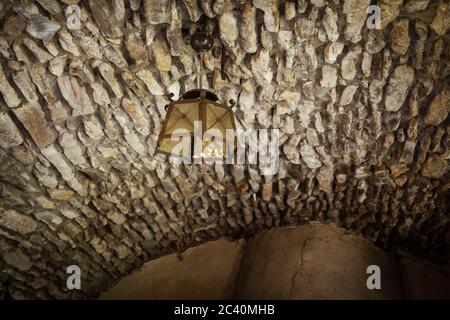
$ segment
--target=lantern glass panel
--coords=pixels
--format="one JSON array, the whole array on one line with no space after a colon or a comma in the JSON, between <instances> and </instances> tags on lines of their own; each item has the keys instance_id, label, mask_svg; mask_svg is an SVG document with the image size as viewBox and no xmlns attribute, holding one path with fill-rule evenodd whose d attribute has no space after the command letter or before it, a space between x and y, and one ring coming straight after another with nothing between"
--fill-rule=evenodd
<instances>
[{"instance_id":1,"label":"lantern glass panel","mask_svg":"<svg viewBox=\"0 0 450 320\"><path fill-rule=\"evenodd\" d=\"M172 102L168 106L166 117L158 139L157 152L168 154L182 158L188 157L192 159L200 158L211 159L216 159L223 158L226 153L226 148L227 129L235 130L235 126L233 114L230 108L204 98L191 97ZM197 94L194 91L192 95Z\"/></svg>"}]
</instances>

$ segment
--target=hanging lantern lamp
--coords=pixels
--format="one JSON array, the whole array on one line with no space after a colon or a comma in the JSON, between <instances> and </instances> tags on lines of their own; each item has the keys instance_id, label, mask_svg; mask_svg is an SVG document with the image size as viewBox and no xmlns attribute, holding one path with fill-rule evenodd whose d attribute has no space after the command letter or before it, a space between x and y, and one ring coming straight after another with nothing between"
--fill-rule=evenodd
<instances>
[{"instance_id":1,"label":"hanging lantern lamp","mask_svg":"<svg viewBox=\"0 0 450 320\"><path fill-rule=\"evenodd\" d=\"M233 113L231 109L234 105L234 101L230 100L230 106L226 106L220 103L217 95L208 90L202 89L203 54L211 49L213 44L213 38L207 32L198 31L191 35L190 42L193 49L199 53L200 61L200 73L197 77L198 89L191 90L185 93L176 101L172 100L173 94L169 94L170 103L166 107L166 116L157 141L156 152L196 163L202 159L213 160L224 159L233 155L234 151L234 134L236 127Z\"/></svg>"}]
</instances>

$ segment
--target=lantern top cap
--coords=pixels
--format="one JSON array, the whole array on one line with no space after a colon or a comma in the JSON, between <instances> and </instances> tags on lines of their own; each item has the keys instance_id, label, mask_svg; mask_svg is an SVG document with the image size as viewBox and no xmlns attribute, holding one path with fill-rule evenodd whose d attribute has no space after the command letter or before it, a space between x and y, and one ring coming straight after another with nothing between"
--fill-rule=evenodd
<instances>
[{"instance_id":1,"label":"lantern top cap","mask_svg":"<svg viewBox=\"0 0 450 320\"><path fill-rule=\"evenodd\" d=\"M214 102L218 101L219 99L216 94L208 90L202 89L194 89L185 93L181 96L181 100L188 99L195 99L200 98L208 100Z\"/></svg>"}]
</instances>

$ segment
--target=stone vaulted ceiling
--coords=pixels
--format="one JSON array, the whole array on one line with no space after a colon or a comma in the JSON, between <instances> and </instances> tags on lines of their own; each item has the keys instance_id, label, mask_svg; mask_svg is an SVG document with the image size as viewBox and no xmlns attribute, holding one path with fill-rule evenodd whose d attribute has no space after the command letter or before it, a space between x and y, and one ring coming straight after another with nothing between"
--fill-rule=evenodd
<instances>
[{"instance_id":1,"label":"stone vaulted ceiling","mask_svg":"<svg viewBox=\"0 0 450 320\"><path fill-rule=\"evenodd\" d=\"M114 281L155 257L223 236L238 237L281 225L306 223L311 220L334 223L354 233L359 233L389 251L410 253L439 263L448 256L450 243L449 185L450 131L448 116L450 101L450 36L450 7L448 1L408 0L377 1L382 13L379 29L367 29L365 22L369 0L315 1L131 0L39 0L32 2L0 1L0 278L0 291L15 298L94 297ZM281 133L280 169L275 176L262 176L258 165L184 165L154 155L155 143L164 118L168 92L179 94L195 87L199 60L187 41L201 15L209 16L208 29L217 35L213 49L205 55L205 82L223 101L236 100L235 115L240 128L279 128ZM82 291L66 290L66 266L78 264L82 271ZM81 10L81 29L69 29L73 20L65 8L76 3ZM222 51L226 53L224 81L220 76Z\"/></svg>"}]
</instances>

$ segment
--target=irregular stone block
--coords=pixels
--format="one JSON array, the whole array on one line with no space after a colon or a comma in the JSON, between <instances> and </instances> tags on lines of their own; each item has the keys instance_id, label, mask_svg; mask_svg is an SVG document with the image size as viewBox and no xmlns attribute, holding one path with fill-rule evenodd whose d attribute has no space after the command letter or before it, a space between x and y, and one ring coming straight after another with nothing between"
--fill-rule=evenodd
<instances>
[{"instance_id":1,"label":"irregular stone block","mask_svg":"<svg viewBox=\"0 0 450 320\"><path fill-rule=\"evenodd\" d=\"M160 24L169 22L170 14L170 1L166 0L143 0L144 10L144 14L147 21L151 24Z\"/></svg>"},{"instance_id":2,"label":"irregular stone block","mask_svg":"<svg viewBox=\"0 0 450 320\"><path fill-rule=\"evenodd\" d=\"M30 233L36 230L38 225L33 219L24 214L20 214L13 210L8 210L0 213L0 225L6 228L14 231L20 234L25 234Z\"/></svg>"},{"instance_id":3,"label":"irregular stone block","mask_svg":"<svg viewBox=\"0 0 450 320\"><path fill-rule=\"evenodd\" d=\"M242 48L248 53L255 53L257 50L257 42L256 19L256 8L251 5L250 3L246 3L242 8L241 15L239 23L239 35L240 39L239 43Z\"/></svg>"},{"instance_id":4,"label":"irregular stone block","mask_svg":"<svg viewBox=\"0 0 450 320\"><path fill-rule=\"evenodd\" d=\"M82 149L80 145L74 136L70 133L65 133L60 135L58 140L62 147L63 147L64 153L71 163L75 165L87 166L87 162L84 157Z\"/></svg>"},{"instance_id":5,"label":"irregular stone block","mask_svg":"<svg viewBox=\"0 0 450 320\"><path fill-rule=\"evenodd\" d=\"M391 38L391 47L393 51L400 55L405 55L407 52L410 44L409 31L409 19L402 19L396 22L395 22L390 34Z\"/></svg>"},{"instance_id":6,"label":"irregular stone block","mask_svg":"<svg viewBox=\"0 0 450 320\"><path fill-rule=\"evenodd\" d=\"M117 98L121 98L123 95L123 91L121 86L117 80L115 75L115 71L113 67L106 63L101 63L98 68L102 76L106 81L111 88L112 92L113 91Z\"/></svg>"},{"instance_id":7,"label":"irregular stone block","mask_svg":"<svg viewBox=\"0 0 450 320\"><path fill-rule=\"evenodd\" d=\"M164 91L160 84L156 81L151 71L147 69L141 69L143 70L139 70L136 74L145 84L150 92L154 95L163 95Z\"/></svg>"},{"instance_id":8,"label":"irregular stone block","mask_svg":"<svg viewBox=\"0 0 450 320\"><path fill-rule=\"evenodd\" d=\"M0 111L0 146L4 148L8 148L20 145L23 141L23 139L20 132L8 114Z\"/></svg>"},{"instance_id":9,"label":"irregular stone block","mask_svg":"<svg viewBox=\"0 0 450 320\"><path fill-rule=\"evenodd\" d=\"M4 73L3 70L3 66L0 65L0 90L7 105L11 108L17 107L21 102L21 101L12 87L6 78Z\"/></svg>"},{"instance_id":10,"label":"irregular stone block","mask_svg":"<svg viewBox=\"0 0 450 320\"><path fill-rule=\"evenodd\" d=\"M446 173L448 165L448 160L444 159L438 155L434 154L432 154L428 156L428 157L422 168L421 173L425 176L431 178L438 179L442 177Z\"/></svg>"},{"instance_id":11,"label":"irregular stone block","mask_svg":"<svg viewBox=\"0 0 450 320\"><path fill-rule=\"evenodd\" d=\"M22 271L27 271L31 269L33 265L28 256L25 255L22 250L18 249L16 249L3 253L3 260L8 264L13 266L19 270Z\"/></svg>"},{"instance_id":12,"label":"irregular stone block","mask_svg":"<svg viewBox=\"0 0 450 320\"><path fill-rule=\"evenodd\" d=\"M341 53L344 47L344 44L338 41L336 42L328 43L324 48L324 58L327 63L331 64L335 63L338 57Z\"/></svg>"},{"instance_id":13,"label":"irregular stone block","mask_svg":"<svg viewBox=\"0 0 450 320\"><path fill-rule=\"evenodd\" d=\"M346 16L346 20L347 24L345 30L345 37L346 39L355 43L361 41L361 30L367 18L367 9L370 4L370 0L346 0L343 7L343 11Z\"/></svg>"},{"instance_id":14,"label":"irregular stone block","mask_svg":"<svg viewBox=\"0 0 450 320\"><path fill-rule=\"evenodd\" d=\"M39 103L35 102L25 104L18 108L14 109L14 113L30 134L35 142L39 148L44 148L55 141L56 137L56 134L46 121L44 112L43 112Z\"/></svg>"},{"instance_id":15,"label":"irregular stone block","mask_svg":"<svg viewBox=\"0 0 450 320\"><path fill-rule=\"evenodd\" d=\"M432 125L437 126L444 121L447 117L450 110L450 91L448 87L446 87L434 97L427 110L425 118L425 123Z\"/></svg>"},{"instance_id":16,"label":"irregular stone block","mask_svg":"<svg viewBox=\"0 0 450 320\"><path fill-rule=\"evenodd\" d=\"M172 60L170 50L165 40L159 37L158 36L152 44L152 49L155 60L156 67L161 71L165 72L170 71L172 63Z\"/></svg>"},{"instance_id":17,"label":"irregular stone block","mask_svg":"<svg viewBox=\"0 0 450 320\"><path fill-rule=\"evenodd\" d=\"M450 4L443 1L438 5L438 6L436 10L436 14L432 22L431 27L439 36L442 36L447 33L450 28Z\"/></svg>"},{"instance_id":18,"label":"irregular stone block","mask_svg":"<svg viewBox=\"0 0 450 320\"><path fill-rule=\"evenodd\" d=\"M336 86L337 80L337 69L333 67L328 65L324 65L322 68L322 75L320 83L321 86L325 88L332 88Z\"/></svg>"},{"instance_id":19,"label":"irregular stone block","mask_svg":"<svg viewBox=\"0 0 450 320\"><path fill-rule=\"evenodd\" d=\"M31 51L41 64L44 64L52 59L53 59L53 57L50 53L43 49L33 40L27 37L23 39L23 44Z\"/></svg>"},{"instance_id":20,"label":"irregular stone block","mask_svg":"<svg viewBox=\"0 0 450 320\"><path fill-rule=\"evenodd\" d=\"M57 226L61 224L63 221L63 219L52 211L39 211L34 213L37 219L43 222L49 226L52 230L55 230Z\"/></svg>"},{"instance_id":21,"label":"irregular stone block","mask_svg":"<svg viewBox=\"0 0 450 320\"><path fill-rule=\"evenodd\" d=\"M325 12L325 14L322 19L322 23L325 29L328 39L332 42L334 42L338 40L339 36L339 32L337 22L338 18L338 14L328 7L326 7Z\"/></svg>"},{"instance_id":22,"label":"irregular stone block","mask_svg":"<svg viewBox=\"0 0 450 320\"><path fill-rule=\"evenodd\" d=\"M219 21L220 36L222 41L228 46L233 48L238 37L238 33L237 22L236 18L233 13L234 12L226 12L220 16Z\"/></svg>"},{"instance_id":23,"label":"irregular stone block","mask_svg":"<svg viewBox=\"0 0 450 320\"><path fill-rule=\"evenodd\" d=\"M122 36L122 28L125 16L125 9L123 0L108 1L106 0L89 0L89 6L91 10L93 17L99 28L107 38L118 38Z\"/></svg>"},{"instance_id":24,"label":"irregular stone block","mask_svg":"<svg viewBox=\"0 0 450 320\"><path fill-rule=\"evenodd\" d=\"M318 156L313 147L307 144L305 144L301 146L300 151L301 157L302 159L310 169L316 169L322 166L322 164Z\"/></svg>"},{"instance_id":25,"label":"irregular stone block","mask_svg":"<svg viewBox=\"0 0 450 320\"><path fill-rule=\"evenodd\" d=\"M386 90L385 105L386 110L389 111L394 112L399 110L403 104L405 100L408 93L409 88L413 80L414 76L414 69L407 65L400 65L394 70L393 74L389 80L389 83Z\"/></svg>"},{"instance_id":26,"label":"irregular stone block","mask_svg":"<svg viewBox=\"0 0 450 320\"><path fill-rule=\"evenodd\" d=\"M30 16L28 20L28 24L26 30L29 34L35 38L43 40L47 40L52 39L54 35L60 28L60 23L51 20L41 15L35 14Z\"/></svg>"},{"instance_id":27,"label":"irregular stone block","mask_svg":"<svg viewBox=\"0 0 450 320\"><path fill-rule=\"evenodd\" d=\"M358 88L359 87L355 85L351 85L349 86L348 86L343 90L340 101L340 104L344 106L349 104L352 102L353 98L354 95Z\"/></svg>"},{"instance_id":28,"label":"irregular stone block","mask_svg":"<svg viewBox=\"0 0 450 320\"><path fill-rule=\"evenodd\" d=\"M88 96L84 87L79 86L77 79L75 77L65 76L61 76L57 78L57 82L62 95L72 108L73 110L73 116L77 116L90 114L94 112L95 110L91 103L89 96Z\"/></svg>"},{"instance_id":29,"label":"irregular stone block","mask_svg":"<svg viewBox=\"0 0 450 320\"><path fill-rule=\"evenodd\" d=\"M81 54L79 50L77 45L75 43L71 34L71 33L66 30L62 29L58 34L58 39L61 46L64 50L74 56L80 56Z\"/></svg>"},{"instance_id":30,"label":"irregular stone block","mask_svg":"<svg viewBox=\"0 0 450 320\"><path fill-rule=\"evenodd\" d=\"M278 32L279 28L280 19L280 15L278 7L278 0L253 0L253 5L264 12L264 22L266 27L268 31L273 32Z\"/></svg>"},{"instance_id":31,"label":"irregular stone block","mask_svg":"<svg viewBox=\"0 0 450 320\"><path fill-rule=\"evenodd\" d=\"M13 77L14 81L19 89L27 100L27 101L32 102L37 101L38 97L35 90L34 84L33 84L27 71L26 70L22 70L13 74Z\"/></svg>"}]
</instances>

